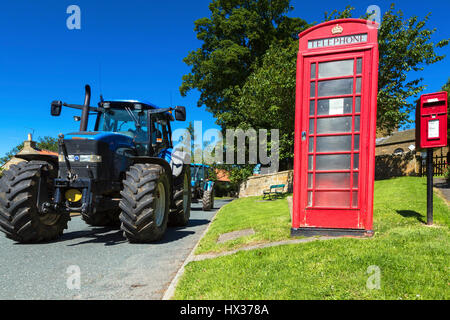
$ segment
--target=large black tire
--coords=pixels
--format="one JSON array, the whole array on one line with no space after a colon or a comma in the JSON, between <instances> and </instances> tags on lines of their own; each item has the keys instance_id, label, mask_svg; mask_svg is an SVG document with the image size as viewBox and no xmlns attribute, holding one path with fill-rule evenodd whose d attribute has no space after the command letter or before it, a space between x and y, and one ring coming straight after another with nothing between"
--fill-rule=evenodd
<instances>
[{"instance_id":1,"label":"large black tire","mask_svg":"<svg viewBox=\"0 0 450 320\"><path fill-rule=\"evenodd\" d=\"M82 219L88 224L92 226L99 227L107 226L114 227L120 227L120 221L119 216L121 211L120 208L116 208L118 209L113 209L106 211L98 211L92 214L82 214Z\"/></svg>"},{"instance_id":2,"label":"large black tire","mask_svg":"<svg viewBox=\"0 0 450 320\"><path fill-rule=\"evenodd\" d=\"M23 243L35 243L54 240L62 235L64 229L67 229L67 224L70 219L70 215L68 212L60 213L41 213L37 206L38 189L41 182L47 190L50 201L53 194L53 180L57 174L57 170L49 163L41 161L30 161L11 166L9 170L5 172L0 180L0 230L4 232L8 238Z\"/></svg>"},{"instance_id":3,"label":"large black tire","mask_svg":"<svg viewBox=\"0 0 450 320\"><path fill-rule=\"evenodd\" d=\"M122 210L120 216L121 228L124 232L124 236L132 243L147 243L159 240L163 237L167 227L170 203L169 190L169 180L164 170L161 166L153 164L138 164L131 166L126 174L126 178L123 182L124 188L121 193L122 197L119 206Z\"/></svg>"},{"instance_id":4,"label":"large black tire","mask_svg":"<svg viewBox=\"0 0 450 320\"><path fill-rule=\"evenodd\" d=\"M204 191L202 200L203 210L204 211L209 211L213 209L214 207L214 189L210 189L212 190L208 190Z\"/></svg>"},{"instance_id":5,"label":"large black tire","mask_svg":"<svg viewBox=\"0 0 450 320\"><path fill-rule=\"evenodd\" d=\"M175 179L174 194L174 201L177 209L171 209L169 217L169 225L176 227L182 226L186 226L189 222L191 207L191 200L192 196L191 185L190 166L184 166L183 170L179 177Z\"/></svg>"}]
</instances>

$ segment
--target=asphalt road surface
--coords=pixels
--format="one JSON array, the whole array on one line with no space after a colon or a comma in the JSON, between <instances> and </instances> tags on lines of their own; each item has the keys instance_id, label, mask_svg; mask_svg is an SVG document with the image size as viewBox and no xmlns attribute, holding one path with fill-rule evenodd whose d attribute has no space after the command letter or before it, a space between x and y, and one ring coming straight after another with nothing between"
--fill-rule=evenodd
<instances>
[{"instance_id":1,"label":"asphalt road surface","mask_svg":"<svg viewBox=\"0 0 450 320\"><path fill-rule=\"evenodd\" d=\"M121 231L116 229L89 226L79 217L73 217L69 224L69 228L58 241L44 244L24 245L13 242L0 233L0 299L141 299L161 299L170 283L220 207L228 202L215 200L215 210L208 212L201 211L201 204L192 204L190 224L185 228L169 228L163 240L150 244L129 244L123 236Z\"/></svg>"}]
</instances>

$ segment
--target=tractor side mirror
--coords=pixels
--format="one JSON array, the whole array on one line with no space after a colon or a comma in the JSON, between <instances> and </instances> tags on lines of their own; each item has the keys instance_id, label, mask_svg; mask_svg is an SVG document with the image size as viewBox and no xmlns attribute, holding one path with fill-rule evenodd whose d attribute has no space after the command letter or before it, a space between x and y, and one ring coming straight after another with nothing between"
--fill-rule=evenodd
<instances>
[{"instance_id":1,"label":"tractor side mirror","mask_svg":"<svg viewBox=\"0 0 450 320\"><path fill-rule=\"evenodd\" d=\"M62 106L62 102L60 101L53 101L51 104L51 115L54 116L59 116L61 113Z\"/></svg>"},{"instance_id":2,"label":"tractor side mirror","mask_svg":"<svg viewBox=\"0 0 450 320\"><path fill-rule=\"evenodd\" d=\"M186 111L185 107L181 106L176 106L175 109L175 119L178 121L185 121L186 119Z\"/></svg>"}]
</instances>

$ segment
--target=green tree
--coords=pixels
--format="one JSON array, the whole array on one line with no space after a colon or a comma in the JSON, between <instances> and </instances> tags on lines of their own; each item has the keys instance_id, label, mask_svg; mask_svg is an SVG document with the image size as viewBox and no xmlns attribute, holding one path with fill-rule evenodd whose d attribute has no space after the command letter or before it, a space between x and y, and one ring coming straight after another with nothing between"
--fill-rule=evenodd
<instances>
[{"instance_id":1,"label":"green tree","mask_svg":"<svg viewBox=\"0 0 450 320\"><path fill-rule=\"evenodd\" d=\"M409 98L418 96L426 87L423 83L423 79L412 72L423 71L425 66L441 61L445 56L436 54L435 49L448 45L450 39L444 39L436 43L431 42L431 37L437 29L429 29L425 27L431 13L427 14L421 21L417 16L405 19L401 9L394 14L394 4L392 4L389 11L384 14L379 33L379 49L380 53L378 105L377 124L378 129L387 131L389 133L403 125L412 122L410 115L415 109L415 104L408 102Z\"/></svg>"},{"instance_id":2,"label":"green tree","mask_svg":"<svg viewBox=\"0 0 450 320\"><path fill-rule=\"evenodd\" d=\"M244 84L249 74L259 66L261 58L272 43L296 38L298 33L308 26L304 20L297 18L290 18L285 15L293 9L289 4L291 0L212 0L209 6L212 16L195 21L195 30L197 37L202 43L202 47L192 52L183 60L191 68L191 72L183 77L183 81L180 91L184 97L190 90L197 89L201 93L198 105L206 105L207 109L217 116L226 112L239 113L232 104L236 96L235 90ZM224 126L229 124L218 118L218 124Z\"/></svg>"}]
</instances>

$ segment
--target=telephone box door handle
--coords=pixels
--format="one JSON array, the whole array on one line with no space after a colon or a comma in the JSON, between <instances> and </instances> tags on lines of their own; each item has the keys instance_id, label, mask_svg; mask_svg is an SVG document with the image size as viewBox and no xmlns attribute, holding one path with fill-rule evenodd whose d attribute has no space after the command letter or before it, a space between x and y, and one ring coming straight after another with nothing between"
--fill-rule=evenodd
<instances>
[{"instance_id":1,"label":"telephone box door handle","mask_svg":"<svg viewBox=\"0 0 450 320\"><path fill-rule=\"evenodd\" d=\"M306 141L306 137L307 137L306 131L303 131L301 137L302 135L302 141Z\"/></svg>"}]
</instances>

